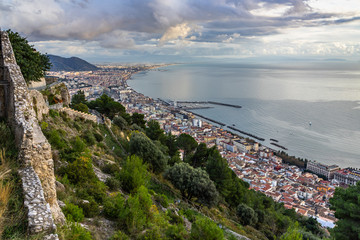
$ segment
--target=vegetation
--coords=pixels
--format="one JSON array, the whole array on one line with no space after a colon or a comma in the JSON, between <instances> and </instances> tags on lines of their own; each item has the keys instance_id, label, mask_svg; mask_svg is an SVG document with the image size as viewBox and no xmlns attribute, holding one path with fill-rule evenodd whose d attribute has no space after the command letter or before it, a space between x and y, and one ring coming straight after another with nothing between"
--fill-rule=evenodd
<instances>
[{"instance_id":1,"label":"vegetation","mask_svg":"<svg viewBox=\"0 0 360 240\"><path fill-rule=\"evenodd\" d=\"M9 29L7 32L15 55L16 61L20 68L23 76L26 82L35 81L40 81L41 78L45 76L45 71L49 70L51 66L51 63L48 57L44 54L40 53L33 48L33 45L29 45L28 41L23 36L22 38L18 32L14 32Z\"/></svg>"},{"instance_id":2,"label":"vegetation","mask_svg":"<svg viewBox=\"0 0 360 240\"><path fill-rule=\"evenodd\" d=\"M334 229L334 234L336 239L360 239L360 224L359 226L360 218L360 183L358 182L356 186L350 186L348 189L338 188L335 191L334 198L330 199L331 209L335 210L335 216L340 220L338 220Z\"/></svg>"}]
</instances>

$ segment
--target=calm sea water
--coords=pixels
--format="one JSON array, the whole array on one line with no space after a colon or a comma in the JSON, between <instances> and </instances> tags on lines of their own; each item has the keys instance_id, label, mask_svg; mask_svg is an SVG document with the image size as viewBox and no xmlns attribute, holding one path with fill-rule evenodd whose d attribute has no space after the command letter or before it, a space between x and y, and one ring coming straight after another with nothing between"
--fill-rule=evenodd
<instances>
[{"instance_id":1,"label":"calm sea water","mask_svg":"<svg viewBox=\"0 0 360 240\"><path fill-rule=\"evenodd\" d=\"M196 112L229 125L235 124L237 128L267 139L262 143L277 149L270 144L270 137L279 140L279 144L287 147L290 154L329 164L337 164L343 167L360 167L360 71L359 64L351 66L345 63L309 64L302 64L298 63L273 65L222 63L200 63L196 64L184 64L165 67L158 71L143 72L134 76L128 83L135 90L153 98L161 98L175 100L210 100L241 105L241 109L219 106L210 109L196 110Z\"/></svg>"}]
</instances>

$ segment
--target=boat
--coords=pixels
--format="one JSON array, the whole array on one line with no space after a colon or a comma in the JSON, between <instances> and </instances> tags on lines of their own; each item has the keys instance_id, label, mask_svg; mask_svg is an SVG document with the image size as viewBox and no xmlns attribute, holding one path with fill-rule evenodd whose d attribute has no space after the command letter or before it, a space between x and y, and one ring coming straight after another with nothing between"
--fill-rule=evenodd
<instances>
[{"instance_id":1,"label":"boat","mask_svg":"<svg viewBox=\"0 0 360 240\"><path fill-rule=\"evenodd\" d=\"M309 123L309 126L313 125L312 124L311 120Z\"/></svg>"}]
</instances>

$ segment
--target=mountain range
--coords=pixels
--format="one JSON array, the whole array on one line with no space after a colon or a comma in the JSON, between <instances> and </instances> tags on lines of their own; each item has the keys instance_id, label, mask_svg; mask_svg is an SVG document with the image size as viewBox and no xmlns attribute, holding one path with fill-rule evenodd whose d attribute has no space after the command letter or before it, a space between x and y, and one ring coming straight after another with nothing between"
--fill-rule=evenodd
<instances>
[{"instance_id":1,"label":"mountain range","mask_svg":"<svg viewBox=\"0 0 360 240\"><path fill-rule=\"evenodd\" d=\"M92 64L84 60L77 57L64 58L64 57L53 55L47 55L49 58L52 64L50 71L89 71L98 70L99 68Z\"/></svg>"}]
</instances>

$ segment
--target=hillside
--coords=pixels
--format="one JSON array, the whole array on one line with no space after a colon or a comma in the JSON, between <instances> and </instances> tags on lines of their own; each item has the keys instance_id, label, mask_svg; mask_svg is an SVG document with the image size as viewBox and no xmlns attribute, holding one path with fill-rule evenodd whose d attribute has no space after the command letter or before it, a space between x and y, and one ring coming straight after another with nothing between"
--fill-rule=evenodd
<instances>
[{"instance_id":1,"label":"hillside","mask_svg":"<svg viewBox=\"0 0 360 240\"><path fill-rule=\"evenodd\" d=\"M50 71L91 71L99 69L94 65L91 64L84 60L77 57L74 57L66 58L54 55L48 55L52 64Z\"/></svg>"}]
</instances>

